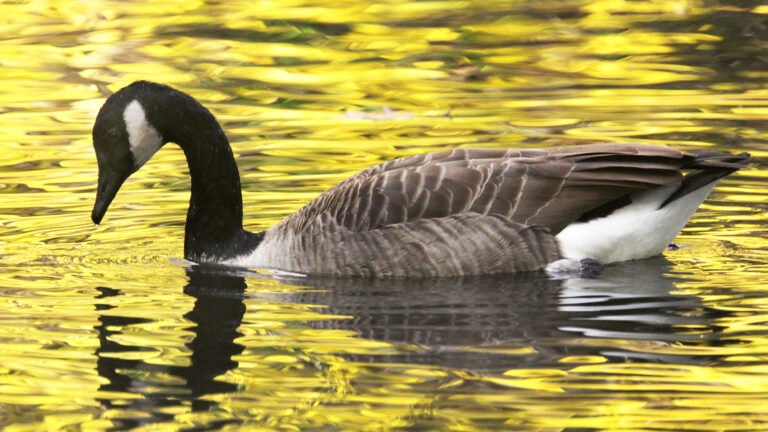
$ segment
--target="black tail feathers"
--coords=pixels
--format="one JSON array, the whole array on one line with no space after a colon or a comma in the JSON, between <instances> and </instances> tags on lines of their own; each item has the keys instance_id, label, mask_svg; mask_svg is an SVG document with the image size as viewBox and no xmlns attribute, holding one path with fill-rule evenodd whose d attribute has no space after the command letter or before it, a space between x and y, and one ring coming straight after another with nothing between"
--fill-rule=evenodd
<instances>
[{"instance_id":1,"label":"black tail feathers","mask_svg":"<svg viewBox=\"0 0 768 432\"><path fill-rule=\"evenodd\" d=\"M683 169L695 171L685 176L679 188L661 204L660 208L677 199L719 180L744 167L750 162L751 158L749 153L734 154L712 151L698 151L694 152L689 152L690 156L683 160Z\"/></svg>"}]
</instances>

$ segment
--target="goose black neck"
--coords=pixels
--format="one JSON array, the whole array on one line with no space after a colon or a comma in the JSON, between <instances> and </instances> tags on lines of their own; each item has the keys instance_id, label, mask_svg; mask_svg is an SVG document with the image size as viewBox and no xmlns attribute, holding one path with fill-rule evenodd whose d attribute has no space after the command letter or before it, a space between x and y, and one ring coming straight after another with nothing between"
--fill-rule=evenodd
<instances>
[{"instance_id":1,"label":"goose black neck","mask_svg":"<svg viewBox=\"0 0 768 432\"><path fill-rule=\"evenodd\" d=\"M157 126L166 142L173 142L179 145L185 153L191 178L191 194L185 229L185 258L195 261L206 261L224 259L239 255L255 247L258 243L257 236L244 230L242 222L243 217L241 187L238 169L228 140L214 116L200 104L188 95L168 88L171 93L157 99L149 114L151 123Z\"/></svg>"}]
</instances>

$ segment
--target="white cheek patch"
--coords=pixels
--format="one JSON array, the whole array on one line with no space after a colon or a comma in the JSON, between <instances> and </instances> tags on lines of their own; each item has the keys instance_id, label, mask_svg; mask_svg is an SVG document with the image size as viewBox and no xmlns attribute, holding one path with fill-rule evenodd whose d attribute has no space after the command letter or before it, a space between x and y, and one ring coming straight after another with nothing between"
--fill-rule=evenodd
<instances>
[{"instance_id":1,"label":"white cheek patch","mask_svg":"<svg viewBox=\"0 0 768 432\"><path fill-rule=\"evenodd\" d=\"M142 106L138 100L133 100L126 108L123 114L123 118L125 122L129 138L130 150L134 158L137 168L141 166L151 158L163 144L162 138L158 131L147 121L146 114Z\"/></svg>"}]
</instances>

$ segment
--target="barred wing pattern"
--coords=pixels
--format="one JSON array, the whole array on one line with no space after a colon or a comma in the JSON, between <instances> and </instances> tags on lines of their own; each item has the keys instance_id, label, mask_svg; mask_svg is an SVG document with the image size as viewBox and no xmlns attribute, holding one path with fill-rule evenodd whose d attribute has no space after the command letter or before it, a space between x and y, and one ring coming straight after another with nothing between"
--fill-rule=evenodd
<instances>
[{"instance_id":1,"label":"barred wing pattern","mask_svg":"<svg viewBox=\"0 0 768 432\"><path fill-rule=\"evenodd\" d=\"M432 153L399 159L372 167L340 183L285 220L294 231L313 229L318 215L329 214L338 225L354 231L363 231L418 219L430 219L465 213L498 214L525 225L541 225L556 233L586 213L608 202L631 193L660 186L680 183L682 176L679 170L685 153L658 146L630 145L616 145L607 150L605 146L580 146L543 150L461 149Z\"/></svg>"}]
</instances>

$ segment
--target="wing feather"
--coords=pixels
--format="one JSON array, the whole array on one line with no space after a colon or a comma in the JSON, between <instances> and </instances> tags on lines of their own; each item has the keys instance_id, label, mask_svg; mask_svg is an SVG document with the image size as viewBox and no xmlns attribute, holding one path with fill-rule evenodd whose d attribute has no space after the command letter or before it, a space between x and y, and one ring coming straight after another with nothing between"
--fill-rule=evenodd
<instances>
[{"instance_id":1,"label":"wing feather","mask_svg":"<svg viewBox=\"0 0 768 432\"><path fill-rule=\"evenodd\" d=\"M402 158L374 166L347 179L324 193L285 221L299 231L310 228L319 215L327 215L340 226L360 232L421 219L434 219L467 213L484 215L499 214L517 223L543 226L556 233L588 212L608 202L636 192L660 186L680 183L682 178L680 170L685 153L664 147L634 144L602 144L530 150L486 149L457 149Z\"/></svg>"}]
</instances>

